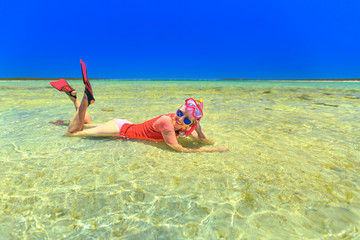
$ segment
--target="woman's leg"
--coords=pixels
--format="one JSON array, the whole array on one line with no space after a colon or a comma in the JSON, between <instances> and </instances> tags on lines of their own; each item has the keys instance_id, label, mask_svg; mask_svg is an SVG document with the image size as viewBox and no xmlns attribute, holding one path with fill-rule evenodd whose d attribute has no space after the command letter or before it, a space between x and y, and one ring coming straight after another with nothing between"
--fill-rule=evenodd
<instances>
[{"instance_id":1,"label":"woman's leg","mask_svg":"<svg viewBox=\"0 0 360 240\"><path fill-rule=\"evenodd\" d=\"M87 95L85 93L84 95L81 103L79 106L77 102L76 104L77 99L75 99L74 104L77 109L76 112L71 121L68 128L68 132L71 133L77 132L83 130L84 125L85 121L85 118L87 110L89 104L88 103ZM70 99L74 99L72 98L70 97Z\"/></svg>"},{"instance_id":2,"label":"woman's leg","mask_svg":"<svg viewBox=\"0 0 360 240\"><path fill-rule=\"evenodd\" d=\"M77 94L76 90L69 85L66 81L65 79L59 79L59 80L51 82L50 81L50 85L51 85L58 90L66 93L70 99L74 104L76 111L79 109L80 105L80 103L76 95ZM84 123L87 124L93 123L88 113L85 113ZM87 86L88 84L90 88L91 87L89 82L87 80Z\"/></svg>"},{"instance_id":3,"label":"woman's leg","mask_svg":"<svg viewBox=\"0 0 360 240\"><path fill-rule=\"evenodd\" d=\"M67 94L69 98L74 104L76 110L77 112L80 106L81 105L79 100L76 98L73 97L76 96L76 91L73 91L69 94L73 95L71 96ZM90 116L86 110L84 121L84 124L91 124L92 122L92 120Z\"/></svg>"},{"instance_id":4,"label":"woman's leg","mask_svg":"<svg viewBox=\"0 0 360 240\"><path fill-rule=\"evenodd\" d=\"M86 124L85 122L84 127L84 129L94 128L102 124Z\"/></svg>"},{"instance_id":5,"label":"woman's leg","mask_svg":"<svg viewBox=\"0 0 360 240\"><path fill-rule=\"evenodd\" d=\"M84 130L75 132L71 132L69 130L67 135L72 136L111 136L118 135L120 130L118 125L117 124L114 120L113 120L106 122L107 123L97 125L96 127ZM74 118L76 117L75 115Z\"/></svg>"}]
</instances>

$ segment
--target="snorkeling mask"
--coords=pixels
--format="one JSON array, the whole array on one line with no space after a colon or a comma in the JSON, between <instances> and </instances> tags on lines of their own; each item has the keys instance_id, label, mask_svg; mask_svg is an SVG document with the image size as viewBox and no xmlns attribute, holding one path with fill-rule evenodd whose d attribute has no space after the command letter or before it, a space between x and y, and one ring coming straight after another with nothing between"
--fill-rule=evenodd
<instances>
[{"instance_id":1,"label":"snorkeling mask","mask_svg":"<svg viewBox=\"0 0 360 240\"><path fill-rule=\"evenodd\" d=\"M203 115L203 100L201 99L199 99L200 105L200 107L197 103L193 98L190 98L185 101L185 110L189 113L197 120L191 128L191 129L186 132L185 131L184 137L186 137L188 136L194 131Z\"/></svg>"},{"instance_id":2,"label":"snorkeling mask","mask_svg":"<svg viewBox=\"0 0 360 240\"><path fill-rule=\"evenodd\" d=\"M200 101L201 109L200 107L197 103L193 98L190 98L185 101L186 111L191 114L194 118L198 120L199 119L203 116L203 110L202 112L203 104L202 99L200 99Z\"/></svg>"}]
</instances>

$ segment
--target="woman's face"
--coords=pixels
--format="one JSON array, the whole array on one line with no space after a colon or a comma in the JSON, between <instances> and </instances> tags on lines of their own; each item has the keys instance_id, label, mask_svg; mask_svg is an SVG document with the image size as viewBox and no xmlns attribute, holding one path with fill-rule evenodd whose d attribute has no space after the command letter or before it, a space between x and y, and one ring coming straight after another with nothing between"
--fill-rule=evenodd
<instances>
[{"instance_id":1,"label":"woman's face","mask_svg":"<svg viewBox=\"0 0 360 240\"><path fill-rule=\"evenodd\" d=\"M182 127L188 126L192 126L195 123L196 119L194 119L192 115L187 112L185 106L183 105L177 110L180 111L177 115L178 111L175 115L175 124ZM192 122L189 124L185 124L184 121L185 120L185 122L189 120ZM186 118L188 118L189 119L184 119ZM181 115L183 116L178 116ZM182 115L181 113L182 111Z\"/></svg>"}]
</instances>

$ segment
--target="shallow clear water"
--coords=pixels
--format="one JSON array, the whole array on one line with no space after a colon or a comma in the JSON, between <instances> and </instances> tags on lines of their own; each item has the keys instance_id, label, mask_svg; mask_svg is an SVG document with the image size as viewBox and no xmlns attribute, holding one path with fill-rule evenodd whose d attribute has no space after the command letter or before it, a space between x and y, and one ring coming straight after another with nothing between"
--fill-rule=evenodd
<instances>
[{"instance_id":1,"label":"shallow clear water","mask_svg":"<svg viewBox=\"0 0 360 240\"><path fill-rule=\"evenodd\" d=\"M172 151L163 143L105 138L74 138L65 136L66 126L55 126L47 122L59 119L70 120L75 109L66 95L55 90L45 81L1 81L0 90L0 238L55 239L117 238L124 239L344 239L359 238L360 206L359 176L360 164L360 83L271 82L161 81L92 81L96 102L88 109L96 124L115 118L124 118L134 122L141 122L164 113L174 112L187 97L204 98L205 113L202 125L205 133L214 140L216 146L228 146L231 151L222 153L180 153ZM82 81L68 81L75 89L83 89ZM190 140L181 140L182 145L189 147L200 147Z\"/></svg>"}]
</instances>

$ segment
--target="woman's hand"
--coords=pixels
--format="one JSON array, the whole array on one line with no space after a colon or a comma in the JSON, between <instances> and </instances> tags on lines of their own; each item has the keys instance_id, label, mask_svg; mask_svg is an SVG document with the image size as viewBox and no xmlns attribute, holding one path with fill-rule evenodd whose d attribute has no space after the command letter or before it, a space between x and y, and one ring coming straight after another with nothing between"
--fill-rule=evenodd
<instances>
[{"instance_id":1,"label":"woman's hand","mask_svg":"<svg viewBox=\"0 0 360 240\"><path fill-rule=\"evenodd\" d=\"M229 148L227 147L217 147L219 148L215 148L218 152L222 152L229 151Z\"/></svg>"},{"instance_id":2,"label":"woman's hand","mask_svg":"<svg viewBox=\"0 0 360 240\"><path fill-rule=\"evenodd\" d=\"M171 148L177 151L182 152L220 152L229 151L229 148L225 147L206 148L185 148L180 145L181 144L172 145L168 144Z\"/></svg>"},{"instance_id":3,"label":"woman's hand","mask_svg":"<svg viewBox=\"0 0 360 240\"><path fill-rule=\"evenodd\" d=\"M207 138L205 134L204 134L202 130L199 121L196 128L195 127L195 132L191 132L193 133L191 135L189 135L198 141L202 144L209 145L213 145L214 143L215 142Z\"/></svg>"},{"instance_id":4,"label":"woman's hand","mask_svg":"<svg viewBox=\"0 0 360 240\"><path fill-rule=\"evenodd\" d=\"M212 139L204 138L196 138L201 144L208 145L214 145L214 141L210 140Z\"/></svg>"}]
</instances>

